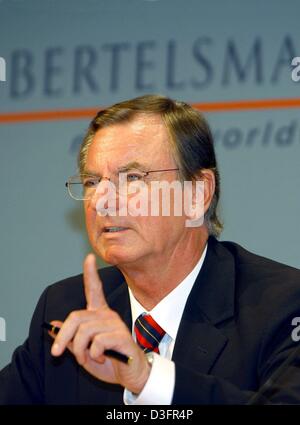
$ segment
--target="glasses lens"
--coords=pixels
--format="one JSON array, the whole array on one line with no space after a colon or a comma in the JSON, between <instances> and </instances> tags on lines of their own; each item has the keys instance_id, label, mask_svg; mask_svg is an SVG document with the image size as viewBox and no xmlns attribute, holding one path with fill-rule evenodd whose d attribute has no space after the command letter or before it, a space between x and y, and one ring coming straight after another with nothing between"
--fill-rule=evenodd
<instances>
[{"instance_id":1,"label":"glasses lens","mask_svg":"<svg viewBox=\"0 0 300 425\"><path fill-rule=\"evenodd\" d=\"M94 194L97 187L99 183L99 177L88 175L83 175L79 176L74 176L69 179L68 184L69 193L71 197L77 200L86 200L91 198Z\"/></svg>"},{"instance_id":2,"label":"glasses lens","mask_svg":"<svg viewBox=\"0 0 300 425\"><path fill-rule=\"evenodd\" d=\"M68 190L71 197L77 200L83 200L84 198L84 191L82 181L80 177L78 176L73 176L75 177L71 177L68 181Z\"/></svg>"}]
</instances>

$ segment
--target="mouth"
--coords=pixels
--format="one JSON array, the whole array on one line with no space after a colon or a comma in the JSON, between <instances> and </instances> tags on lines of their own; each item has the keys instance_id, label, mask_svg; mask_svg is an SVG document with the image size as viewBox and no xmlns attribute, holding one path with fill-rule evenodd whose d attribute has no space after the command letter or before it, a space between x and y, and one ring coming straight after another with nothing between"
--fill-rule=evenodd
<instances>
[{"instance_id":1,"label":"mouth","mask_svg":"<svg viewBox=\"0 0 300 425\"><path fill-rule=\"evenodd\" d=\"M106 233L112 233L121 232L129 229L125 227L111 226L106 226L108 227L104 227L103 232Z\"/></svg>"}]
</instances>

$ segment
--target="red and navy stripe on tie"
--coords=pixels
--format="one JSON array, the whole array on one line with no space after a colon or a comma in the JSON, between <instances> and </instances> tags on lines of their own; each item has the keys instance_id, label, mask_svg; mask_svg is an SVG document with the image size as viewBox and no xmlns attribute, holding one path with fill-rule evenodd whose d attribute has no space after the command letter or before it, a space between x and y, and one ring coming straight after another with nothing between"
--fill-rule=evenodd
<instances>
[{"instance_id":1,"label":"red and navy stripe on tie","mask_svg":"<svg viewBox=\"0 0 300 425\"><path fill-rule=\"evenodd\" d=\"M140 346L146 353L152 351L159 353L158 346L162 339L165 334L165 332L155 321L149 314L141 314L137 319L135 323L135 329L136 337L137 341Z\"/></svg>"}]
</instances>

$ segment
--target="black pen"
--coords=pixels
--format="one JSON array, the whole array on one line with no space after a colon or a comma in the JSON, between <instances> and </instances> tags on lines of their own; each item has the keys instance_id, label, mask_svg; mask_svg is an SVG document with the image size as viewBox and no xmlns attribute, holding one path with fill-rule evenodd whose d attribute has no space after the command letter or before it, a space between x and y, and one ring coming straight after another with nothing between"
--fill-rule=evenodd
<instances>
[{"instance_id":1,"label":"black pen","mask_svg":"<svg viewBox=\"0 0 300 425\"><path fill-rule=\"evenodd\" d=\"M111 349L106 349L108 350L104 350L104 355L115 359L120 361L126 364L128 364L132 361L132 357L128 357L128 356ZM52 325L51 324L47 322L43 322L42 326L45 330L46 329L56 335L59 332L60 328Z\"/></svg>"}]
</instances>

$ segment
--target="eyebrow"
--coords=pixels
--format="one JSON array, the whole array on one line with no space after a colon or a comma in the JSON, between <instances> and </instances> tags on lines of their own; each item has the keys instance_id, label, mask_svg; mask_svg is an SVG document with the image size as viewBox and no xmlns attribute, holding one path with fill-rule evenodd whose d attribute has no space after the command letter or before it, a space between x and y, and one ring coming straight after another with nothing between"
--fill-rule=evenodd
<instances>
[{"instance_id":1,"label":"eyebrow","mask_svg":"<svg viewBox=\"0 0 300 425\"><path fill-rule=\"evenodd\" d=\"M118 171L124 171L132 169L144 169L144 171L147 167L146 168L145 164L142 164L136 161L131 161L133 162L130 162L125 165L118 168Z\"/></svg>"},{"instance_id":2,"label":"eyebrow","mask_svg":"<svg viewBox=\"0 0 300 425\"><path fill-rule=\"evenodd\" d=\"M133 169L137 169L146 170L147 168L145 164L140 163L136 161L132 161L122 166L118 167L117 171L120 172L121 172ZM94 170L89 169L85 169L85 171L83 174L93 175L95 176L99 176L101 175L97 172L92 171Z\"/></svg>"}]
</instances>

